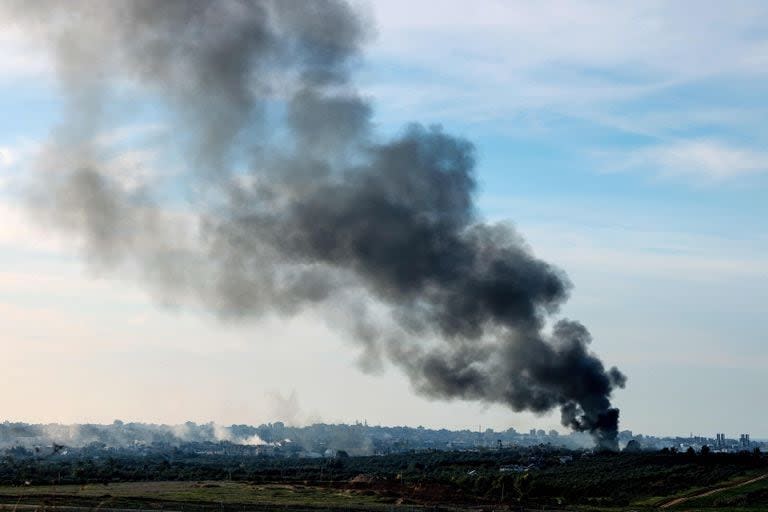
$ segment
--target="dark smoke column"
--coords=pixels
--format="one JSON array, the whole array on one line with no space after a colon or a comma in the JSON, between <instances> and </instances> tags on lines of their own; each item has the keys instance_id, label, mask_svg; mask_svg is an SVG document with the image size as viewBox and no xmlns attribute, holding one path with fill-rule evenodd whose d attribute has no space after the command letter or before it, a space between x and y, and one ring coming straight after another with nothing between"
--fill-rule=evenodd
<instances>
[{"instance_id":1,"label":"dark smoke column","mask_svg":"<svg viewBox=\"0 0 768 512\"><path fill-rule=\"evenodd\" d=\"M475 210L475 153L472 144L433 128L411 125L392 141L382 142L371 130L372 107L356 92L350 76L367 32L359 16L344 2L147 0L46 2L4 4L17 23L27 24L31 33L41 35L52 47L67 103L66 135L55 138L33 181L35 212L55 226L79 235L88 259L142 279L166 301L198 301L226 318L276 313L289 315L310 308L328 316L363 348L363 364L370 368L389 360L404 370L417 392L427 397L481 401L541 413L560 408L563 424L592 434L600 447L615 449L619 412L609 404L612 391L626 380L616 368L607 369L588 349L590 336L584 325L568 320L549 322L567 297L571 285L560 270L536 258L510 225L484 223ZM120 126L107 116L110 94L127 83L168 107L177 137L172 146L186 158L187 169L170 188L192 191L183 210L196 221L194 230L169 214L167 183L149 181L138 191L128 188L105 164L95 143L100 132Z\"/></svg>"}]
</instances>

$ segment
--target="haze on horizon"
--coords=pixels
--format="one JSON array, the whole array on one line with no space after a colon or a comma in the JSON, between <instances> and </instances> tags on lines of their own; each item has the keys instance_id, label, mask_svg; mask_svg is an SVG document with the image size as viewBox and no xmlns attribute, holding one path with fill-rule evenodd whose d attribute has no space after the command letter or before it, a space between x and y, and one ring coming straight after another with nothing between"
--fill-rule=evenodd
<instances>
[{"instance_id":1,"label":"haze on horizon","mask_svg":"<svg viewBox=\"0 0 768 512\"><path fill-rule=\"evenodd\" d=\"M610 366L616 364L631 380L611 398L622 411L620 429L667 434L749 431L761 438L768 413L760 408L768 361L762 324L768 279L765 188L768 165L763 98L768 41L764 24L766 7L758 2L736 2L726 11L697 3L695 20L684 3L541 3L488 2L469 14L460 3L374 3L358 5L377 27L352 75L364 98L371 101L377 130L386 136L402 134L402 125L415 119L468 139L476 145L479 211L486 220L510 219L537 257L566 271L574 286L558 317L576 318L589 328L594 339L590 347ZM24 180L66 108L55 79L52 61L13 26L0 37L0 104L7 115L0 122L0 329L3 333L5 393L0 402L4 419L62 423L111 421L252 423L279 420L297 424L365 419L372 423L500 429L559 426L559 416L512 412L504 406L420 398L396 367L373 367L378 376L358 371L360 351L330 328L322 311L304 311L291 318L276 316L223 322L195 304L177 304L99 266L83 266L74 240L36 225L25 210ZM163 148L173 135L170 122L154 107L133 112L138 100L128 97L114 103L118 123L94 138L108 156L109 169L129 183L172 177L181 171Z\"/></svg>"}]
</instances>

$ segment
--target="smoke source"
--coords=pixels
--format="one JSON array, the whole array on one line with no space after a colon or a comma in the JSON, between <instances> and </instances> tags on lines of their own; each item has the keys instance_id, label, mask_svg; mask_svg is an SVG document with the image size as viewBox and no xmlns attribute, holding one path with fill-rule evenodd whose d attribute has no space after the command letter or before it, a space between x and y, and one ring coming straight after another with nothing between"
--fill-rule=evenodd
<instances>
[{"instance_id":1,"label":"smoke source","mask_svg":"<svg viewBox=\"0 0 768 512\"><path fill-rule=\"evenodd\" d=\"M545 325L567 298L570 285L562 271L536 258L510 225L484 223L475 210L475 153L471 142L444 133L439 127L407 126L396 139L384 142L371 131L372 107L356 90L351 80L369 29L366 19L342 1L199 0L43 1L2 3L3 19L20 27L50 49L64 95L64 117L40 156L30 184L30 203L36 216L82 240L84 254L96 266L136 275L164 302L198 301L224 317L253 317L270 311L288 315L311 307L328 316L362 347L363 365L374 370L384 360L399 366L423 396L504 404L515 410L542 413L559 407L564 425L593 434L599 446L615 450L619 412L609 402L613 390L626 380L616 368L607 369L588 348L590 336L584 325L560 319L548 330ZM102 136L117 129L138 97L170 124L163 140L166 172L148 172L139 180L116 164Z\"/></svg>"}]
</instances>

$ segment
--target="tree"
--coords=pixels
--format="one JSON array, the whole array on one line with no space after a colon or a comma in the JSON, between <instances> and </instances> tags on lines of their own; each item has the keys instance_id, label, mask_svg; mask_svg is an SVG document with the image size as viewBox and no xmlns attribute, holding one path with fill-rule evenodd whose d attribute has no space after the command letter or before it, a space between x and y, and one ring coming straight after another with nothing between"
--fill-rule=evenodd
<instances>
[{"instance_id":1,"label":"tree","mask_svg":"<svg viewBox=\"0 0 768 512\"><path fill-rule=\"evenodd\" d=\"M532 477L527 473L519 474L515 480L514 485L514 490L517 496L518 502L521 506L525 506L527 502L532 485Z\"/></svg>"},{"instance_id":2,"label":"tree","mask_svg":"<svg viewBox=\"0 0 768 512\"><path fill-rule=\"evenodd\" d=\"M689 447L686 451L686 454L689 455L694 455L695 453L695 451L693 447Z\"/></svg>"},{"instance_id":3,"label":"tree","mask_svg":"<svg viewBox=\"0 0 768 512\"><path fill-rule=\"evenodd\" d=\"M701 455L707 455L710 453L710 449L708 445L703 445L700 451Z\"/></svg>"}]
</instances>

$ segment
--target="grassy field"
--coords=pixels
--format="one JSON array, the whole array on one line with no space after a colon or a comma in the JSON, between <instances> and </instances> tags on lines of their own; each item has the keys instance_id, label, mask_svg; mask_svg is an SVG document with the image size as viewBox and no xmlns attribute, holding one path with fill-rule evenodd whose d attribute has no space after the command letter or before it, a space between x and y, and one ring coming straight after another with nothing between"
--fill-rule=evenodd
<instances>
[{"instance_id":1,"label":"grassy field","mask_svg":"<svg viewBox=\"0 0 768 512\"><path fill-rule=\"evenodd\" d=\"M297 485L256 485L234 482L135 482L137 483L92 484L86 485L14 487L0 487L0 502L11 505L15 502L35 504L39 503L86 506L99 506L103 508L117 508L126 507L183 509L183 504L226 508L232 510L233 506L296 507L355 509L385 509L395 501L387 497L364 491Z\"/></svg>"},{"instance_id":2,"label":"grassy field","mask_svg":"<svg viewBox=\"0 0 768 512\"><path fill-rule=\"evenodd\" d=\"M610 512L665 510L680 511L729 510L743 512L768 511L768 467L755 457L697 457L651 454L625 456L599 455L583 458L566 465L556 463L527 475L500 474L495 459L489 463L480 454L418 453L400 456L346 460L335 469L338 474L335 479L324 479L313 478L322 474L294 461L265 461L280 464L279 471L270 466L258 468L248 480L187 479L159 478L155 481L38 485L33 484L56 474L53 468L9 460L6 469L17 484L0 486L0 512L34 512L34 506L59 507L58 512L83 512L108 509L133 509L190 512L310 511L333 510L384 512L428 509L434 511L520 510L521 506L537 510L601 511ZM119 474L120 460L103 467L78 463L60 469L62 474L83 479L82 468L89 469L92 478L108 478ZM192 469L209 467L197 461ZM19 485L26 481L33 485Z\"/></svg>"},{"instance_id":3,"label":"grassy field","mask_svg":"<svg viewBox=\"0 0 768 512\"><path fill-rule=\"evenodd\" d=\"M738 510L743 511L752 509L757 510L768 510L768 477L763 479L746 485L735 486L710 495L692 499L685 503L685 509L705 509L710 508L719 510L738 507Z\"/></svg>"},{"instance_id":4,"label":"grassy field","mask_svg":"<svg viewBox=\"0 0 768 512\"><path fill-rule=\"evenodd\" d=\"M237 482L134 482L84 485L0 487L0 510L12 512L28 512L28 505L43 505L47 507L83 507L79 510L119 509L124 508L151 510L200 512L278 511L346 510L351 511L390 511L417 510L421 507L399 501L396 495L367 489L354 489L292 484L253 484ZM705 496L695 497L712 490L707 488L691 489L677 496L651 498L636 502L626 508L575 507L569 510L600 510L605 512L667 510L703 511L707 510L753 512L768 510L768 478L744 485L738 485L761 474L755 473L724 481L716 489L727 488ZM691 498L665 509L660 507L676 498ZM466 508L443 507L437 510L469 510Z\"/></svg>"},{"instance_id":5,"label":"grassy field","mask_svg":"<svg viewBox=\"0 0 768 512\"><path fill-rule=\"evenodd\" d=\"M678 510L693 511L708 510L750 512L757 511L768 511L768 475L763 471L756 471L724 480L713 486L703 487L693 487L673 496L647 498L633 502L633 508L650 508L673 511Z\"/></svg>"}]
</instances>

